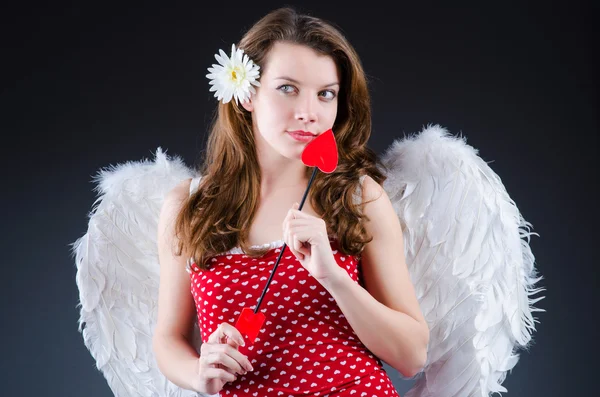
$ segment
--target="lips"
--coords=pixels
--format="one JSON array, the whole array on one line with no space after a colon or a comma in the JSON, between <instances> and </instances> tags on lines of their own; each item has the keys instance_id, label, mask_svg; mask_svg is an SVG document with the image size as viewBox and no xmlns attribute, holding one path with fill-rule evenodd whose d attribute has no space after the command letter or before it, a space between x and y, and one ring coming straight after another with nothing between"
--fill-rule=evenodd
<instances>
[{"instance_id":1,"label":"lips","mask_svg":"<svg viewBox=\"0 0 600 397\"><path fill-rule=\"evenodd\" d=\"M305 136L315 136L317 135L306 131L300 130L296 130L298 131L289 131L289 133Z\"/></svg>"},{"instance_id":2,"label":"lips","mask_svg":"<svg viewBox=\"0 0 600 397\"><path fill-rule=\"evenodd\" d=\"M306 134L302 134L293 132L288 132L288 135L293 139L298 142L302 142L307 143L311 141L316 138L313 134L304 132Z\"/></svg>"}]
</instances>

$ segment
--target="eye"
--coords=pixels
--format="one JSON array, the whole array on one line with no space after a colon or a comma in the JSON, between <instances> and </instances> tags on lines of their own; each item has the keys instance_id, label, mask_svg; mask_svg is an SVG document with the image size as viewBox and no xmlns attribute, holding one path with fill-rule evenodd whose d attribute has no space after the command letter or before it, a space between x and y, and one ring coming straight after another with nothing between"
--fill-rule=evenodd
<instances>
[{"instance_id":1,"label":"eye","mask_svg":"<svg viewBox=\"0 0 600 397\"><path fill-rule=\"evenodd\" d=\"M327 90L320 92L323 94L331 94L327 97L325 97L326 99L333 100L336 96L336 92L333 90Z\"/></svg>"},{"instance_id":2,"label":"eye","mask_svg":"<svg viewBox=\"0 0 600 397\"><path fill-rule=\"evenodd\" d=\"M280 85L282 86L277 87L277 90L279 90L285 93L290 93L294 91L294 87L292 85L286 84L284 85Z\"/></svg>"}]
</instances>

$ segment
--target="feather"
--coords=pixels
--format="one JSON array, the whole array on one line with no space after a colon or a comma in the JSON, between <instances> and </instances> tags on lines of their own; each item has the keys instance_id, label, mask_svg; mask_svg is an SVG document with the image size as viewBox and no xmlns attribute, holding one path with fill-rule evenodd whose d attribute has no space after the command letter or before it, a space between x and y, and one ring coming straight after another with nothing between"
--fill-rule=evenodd
<instances>
[{"instance_id":1,"label":"feather","mask_svg":"<svg viewBox=\"0 0 600 397\"><path fill-rule=\"evenodd\" d=\"M193 174L178 157L168 158L162 149L158 147L154 161L129 162L101 170L93 179L99 196L95 201L90 214L87 233L72 244L77 269L76 282L79 290L80 306L79 329L86 345L115 396L167 396L188 397L201 395L172 384L159 370L152 349L152 334L156 323L159 277L157 237L158 220L161 206L166 193L185 178L190 178ZM198 352L201 344L200 330L195 324L194 345Z\"/></svg>"},{"instance_id":2,"label":"feather","mask_svg":"<svg viewBox=\"0 0 600 397\"><path fill-rule=\"evenodd\" d=\"M508 391L502 385L507 373L518 361L517 348L527 347L535 330L533 312L542 310L532 306L544 297L532 298L545 289L533 287L543 278L536 274L533 255L529 246L531 224L525 221L503 186L500 179L465 141L451 136L440 126L430 126L417 135L395 141L383 158L387 179L383 186L389 196L403 229L406 261L419 303L430 329L427 363L412 389L407 393L407 397L484 396ZM191 177L192 173L179 158L170 159L158 148L154 161L130 162L101 170L94 179L99 196L93 204L87 233L72 244L77 270L76 280L80 293L79 329L86 345L116 396L170 396L185 397L199 395L173 385L158 369L152 350L152 331L155 326L158 294L159 272L156 235L159 213L165 194L182 179ZM196 323L192 343L199 353L201 344L200 331Z\"/></svg>"},{"instance_id":3,"label":"feather","mask_svg":"<svg viewBox=\"0 0 600 397\"><path fill-rule=\"evenodd\" d=\"M430 329L427 363L412 389L407 393L407 397L482 396L508 391L500 385L519 359L515 349L526 347L535 331L535 321L531 313L540 310L532 306L544 297L530 298L545 289L533 286L543 278L537 276L534 266L534 257L528 245L531 225L525 221L498 177L478 155L477 150L467 145L465 139L452 136L438 125L426 127L420 134L394 141L382 158L387 178L383 186L391 200L403 229L406 261L419 303Z\"/></svg>"}]
</instances>

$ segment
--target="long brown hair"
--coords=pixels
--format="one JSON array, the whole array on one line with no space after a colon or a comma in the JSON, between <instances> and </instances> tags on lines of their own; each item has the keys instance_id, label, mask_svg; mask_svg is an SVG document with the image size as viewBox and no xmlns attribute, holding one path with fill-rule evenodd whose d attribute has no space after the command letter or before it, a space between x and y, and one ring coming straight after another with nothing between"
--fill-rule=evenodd
<instances>
[{"instance_id":1,"label":"long brown hair","mask_svg":"<svg viewBox=\"0 0 600 397\"><path fill-rule=\"evenodd\" d=\"M330 23L318 18L297 13L293 8L285 7L271 12L258 21L245 35L236 47L242 49L263 71L268 53L276 41L303 45L333 58L341 74L337 116L333 128L338 150L338 166L332 174L317 172L307 198L317 214L322 214L329 234L337 238L340 252L359 257L366 243L371 241L363 225L362 203L356 206L352 193L358 193L359 176L366 174L382 185L386 178L382 171L383 165L375 152L366 146L371 133L371 107L366 78L358 55L340 31ZM233 100L225 104L219 102L206 147L206 155L199 171L202 178L197 191L187 199L175 222L179 239L178 256L184 250L194 258L199 269L208 270L210 257L239 246L249 257L256 258L265 254L267 250L253 248L247 241L250 227L257 211L261 177L252 128L251 114ZM307 179L314 169L306 167Z\"/></svg>"}]
</instances>

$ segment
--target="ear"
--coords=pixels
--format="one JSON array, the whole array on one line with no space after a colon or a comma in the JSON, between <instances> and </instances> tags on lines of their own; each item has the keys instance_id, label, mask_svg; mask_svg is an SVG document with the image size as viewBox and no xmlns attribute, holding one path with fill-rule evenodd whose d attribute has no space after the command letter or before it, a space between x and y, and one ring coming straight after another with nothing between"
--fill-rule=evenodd
<instances>
[{"instance_id":1,"label":"ear","mask_svg":"<svg viewBox=\"0 0 600 397\"><path fill-rule=\"evenodd\" d=\"M249 99L241 103L242 107L249 112L251 112L253 111L253 107L252 98L251 96Z\"/></svg>"}]
</instances>

